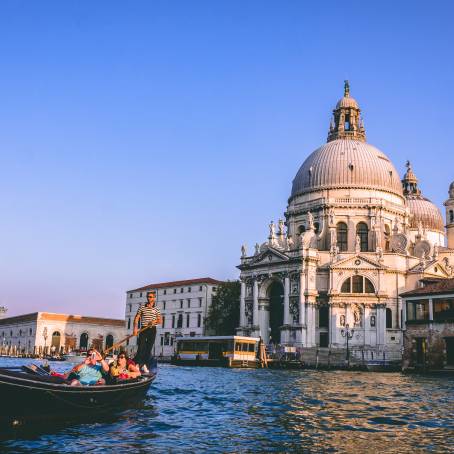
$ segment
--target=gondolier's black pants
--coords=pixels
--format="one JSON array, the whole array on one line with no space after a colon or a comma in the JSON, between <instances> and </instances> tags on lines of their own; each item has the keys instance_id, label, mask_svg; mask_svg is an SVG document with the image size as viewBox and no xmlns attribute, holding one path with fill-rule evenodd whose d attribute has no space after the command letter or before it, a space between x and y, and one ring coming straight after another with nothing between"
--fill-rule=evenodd
<instances>
[{"instance_id":1,"label":"gondolier's black pants","mask_svg":"<svg viewBox=\"0 0 454 454\"><path fill-rule=\"evenodd\" d=\"M145 330L140 333L138 339L138 347L136 355L134 359L135 363L141 366L148 365L152 356L152 349L154 345L157 330L155 325Z\"/></svg>"}]
</instances>

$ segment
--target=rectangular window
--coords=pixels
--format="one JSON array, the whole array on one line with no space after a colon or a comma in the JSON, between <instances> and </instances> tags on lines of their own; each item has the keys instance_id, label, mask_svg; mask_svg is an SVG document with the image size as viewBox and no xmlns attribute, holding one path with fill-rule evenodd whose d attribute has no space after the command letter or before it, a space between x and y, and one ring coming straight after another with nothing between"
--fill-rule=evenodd
<instances>
[{"instance_id":1,"label":"rectangular window","mask_svg":"<svg viewBox=\"0 0 454 454\"><path fill-rule=\"evenodd\" d=\"M166 301L163 301L163 310L167 309L166 308Z\"/></svg>"},{"instance_id":2,"label":"rectangular window","mask_svg":"<svg viewBox=\"0 0 454 454\"><path fill-rule=\"evenodd\" d=\"M160 336L160 345L163 346L164 344L164 336Z\"/></svg>"},{"instance_id":3,"label":"rectangular window","mask_svg":"<svg viewBox=\"0 0 454 454\"><path fill-rule=\"evenodd\" d=\"M438 298L433 300L434 314L434 320L440 321L449 320L454 320L454 298Z\"/></svg>"},{"instance_id":4,"label":"rectangular window","mask_svg":"<svg viewBox=\"0 0 454 454\"><path fill-rule=\"evenodd\" d=\"M191 287L188 287L188 292L191 292Z\"/></svg>"},{"instance_id":5,"label":"rectangular window","mask_svg":"<svg viewBox=\"0 0 454 454\"><path fill-rule=\"evenodd\" d=\"M180 300L180 309L184 308L183 307L183 300Z\"/></svg>"},{"instance_id":6,"label":"rectangular window","mask_svg":"<svg viewBox=\"0 0 454 454\"><path fill-rule=\"evenodd\" d=\"M133 298L133 294L131 292L129 295L130 298Z\"/></svg>"},{"instance_id":7,"label":"rectangular window","mask_svg":"<svg viewBox=\"0 0 454 454\"><path fill-rule=\"evenodd\" d=\"M199 307L202 307L202 298L199 298Z\"/></svg>"},{"instance_id":8,"label":"rectangular window","mask_svg":"<svg viewBox=\"0 0 454 454\"><path fill-rule=\"evenodd\" d=\"M182 328L183 326L183 314L178 314L177 328Z\"/></svg>"},{"instance_id":9,"label":"rectangular window","mask_svg":"<svg viewBox=\"0 0 454 454\"><path fill-rule=\"evenodd\" d=\"M416 301L407 301L407 321L429 320L429 300L418 300Z\"/></svg>"},{"instance_id":10,"label":"rectangular window","mask_svg":"<svg viewBox=\"0 0 454 454\"><path fill-rule=\"evenodd\" d=\"M162 328L166 327L165 326L165 316L162 316Z\"/></svg>"},{"instance_id":11,"label":"rectangular window","mask_svg":"<svg viewBox=\"0 0 454 454\"><path fill-rule=\"evenodd\" d=\"M200 329L201 325L201 321L202 317L200 313L198 314L197 323L197 327L199 327Z\"/></svg>"},{"instance_id":12,"label":"rectangular window","mask_svg":"<svg viewBox=\"0 0 454 454\"><path fill-rule=\"evenodd\" d=\"M190 314L188 313L186 317L186 327L188 327L189 329L190 323Z\"/></svg>"},{"instance_id":13,"label":"rectangular window","mask_svg":"<svg viewBox=\"0 0 454 454\"><path fill-rule=\"evenodd\" d=\"M184 292L184 288L181 288L180 291L180 293L183 293Z\"/></svg>"},{"instance_id":14,"label":"rectangular window","mask_svg":"<svg viewBox=\"0 0 454 454\"><path fill-rule=\"evenodd\" d=\"M217 287L212 287L212 291L215 292L217 291Z\"/></svg>"},{"instance_id":15,"label":"rectangular window","mask_svg":"<svg viewBox=\"0 0 454 454\"><path fill-rule=\"evenodd\" d=\"M191 306L191 300L189 299L187 299L187 307L190 308Z\"/></svg>"},{"instance_id":16,"label":"rectangular window","mask_svg":"<svg viewBox=\"0 0 454 454\"><path fill-rule=\"evenodd\" d=\"M128 331L131 327L131 318L128 318L128 322L127 327Z\"/></svg>"},{"instance_id":17,"label":"rectangular window","mask_svg":"<svg viewBox=\"0 0 454 454\"><path fill-rule=\"evenodd\" d=\"M141 291L139 297L141 298L142 297L142 293Z\"/></svg>"},{"instance_id":18,"label":"rectangular window","mask_svg":"<svg viewBox=\"0 0 454 454\"><path fill-rule=\"evenodd\" d=\"M172 318L172 328L175 328L175 316L173 313Z\"/></svg>"},{"instance_id":19,"label":"rectangular window","mask_svg":"<svg viewBox=\"0 0 454 454\"><path fill-rule=\"evenodd\" d=\"M177 289L175 287L174 289L174 294L178 293L177 292Z\"/></svg>"},{"instance_id":20,"label":"rectangular window","mask_svg":"<svg viewBox=\"0 0 454 454\"><path fill-rule=\"evenodd\" d=\"M199 291L202 291L203 290L203 286L199 286Z\"/></svg>"},{"instance_id":21,"label":"rectangular window","mask_svg":"<svg viewBox=\"0 0 454 454\"><path fill-rule=\"evenodd\" d=\"M165 295L167 294L166 289L163 290L163 291L164 296Z\"/></svg>"}]
</instances>

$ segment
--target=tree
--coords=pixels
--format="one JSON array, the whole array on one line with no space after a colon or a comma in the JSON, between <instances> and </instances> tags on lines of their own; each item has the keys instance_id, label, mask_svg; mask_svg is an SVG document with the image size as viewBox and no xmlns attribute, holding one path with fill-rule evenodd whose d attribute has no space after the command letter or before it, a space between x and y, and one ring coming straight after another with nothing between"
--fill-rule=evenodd
<instances>
[{"instance_id":1,"label":"tree","mask_svg":"<svg viewBox=\"0 0 454 454\"><path fill-rule=\"evenodd\" d=\"M218 286L216 294L212 299L212 303L209 308L205 323L208 331L213 335L231 335L235 334L235 329L239 326L240 306L240 283L237 279L236 281L226 281Z\"/></svg>"}]
</instances>

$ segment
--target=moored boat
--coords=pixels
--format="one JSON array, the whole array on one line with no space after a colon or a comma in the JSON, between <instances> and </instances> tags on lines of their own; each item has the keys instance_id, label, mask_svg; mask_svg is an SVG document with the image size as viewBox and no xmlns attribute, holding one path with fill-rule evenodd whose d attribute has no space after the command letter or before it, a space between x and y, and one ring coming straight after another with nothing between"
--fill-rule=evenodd
<instances>
[{"instance_id":1,"label":"moored boat","mask_svg":"<svg viewBox=\"0 0 454 454\"><path fill-rule=\"evenodd\" d=\"M58 377L33 375L18 368L0 368L0 400L4 409L0 414L0 420L9 424L30 420L60 420L65 417L70 418L78 415L111 412L126 408L139 402L144 399L150 386L156 377L156 367L152 367L149 374L130 380L114 384L95 386L71 386Z\"/></svg>"}]
</instances>

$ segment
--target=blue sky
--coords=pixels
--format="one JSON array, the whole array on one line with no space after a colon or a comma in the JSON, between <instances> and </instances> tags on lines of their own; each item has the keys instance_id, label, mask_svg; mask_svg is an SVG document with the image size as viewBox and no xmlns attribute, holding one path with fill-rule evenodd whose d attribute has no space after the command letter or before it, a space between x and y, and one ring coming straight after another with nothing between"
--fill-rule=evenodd
<instances>
[{"instance_id":1,"label":"blue sky","mask_svg":"<svg viewBox=\"0 0 454 454\"><path fill-rule=\"evenodd\" d=\"M453 100L453 8L450 2L427 2L181 1L32 2L3 0L0 4L0 166L1 214L0 304L8 306L10 315L39 310L123 317L125 291L151 282L206 276L235 279L241 244L266 240L269 221L283 215L294 175L309 153L325 142L331 111L342 92L344 79L350 79L352 94L361 105L369 141L389 155L402 176L406 159L411 159L425 195L442 207L449 183L454 180L454 153L452 144Z\"/></svg>"}]
</instances>

